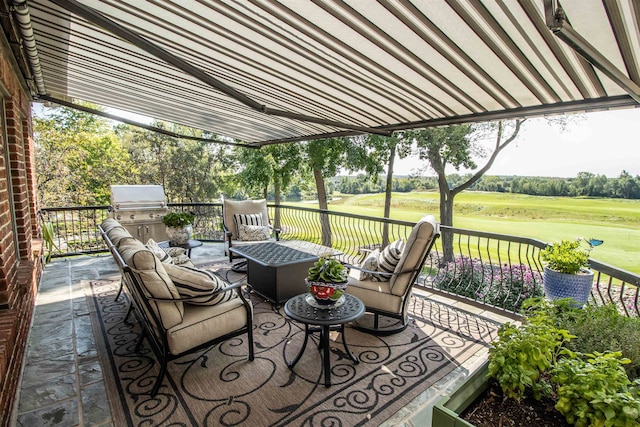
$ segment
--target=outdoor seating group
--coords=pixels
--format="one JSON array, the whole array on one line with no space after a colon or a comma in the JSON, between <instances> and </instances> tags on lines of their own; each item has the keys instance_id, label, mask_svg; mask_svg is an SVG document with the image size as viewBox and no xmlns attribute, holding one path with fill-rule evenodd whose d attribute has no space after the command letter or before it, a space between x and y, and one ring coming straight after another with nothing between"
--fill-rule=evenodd
<instances>
[{"instance_id":1,"label":"outdoor seating group","mask_svg":"<svg viewBox=\"0 0 640 427\"><path fill-rule=\"evenodd\" d=\"M210 272L196 268L181 248L167 248L150 241L144 243L134 238L114 219L106 219L99 228L122 275L122 286L126 287L131 304L130 311L134 311L143 326L143 332L137 344L136 352L146 336L160 363L160 371L150 394L157 394L166 371L168 361L238 335L248 334L248 359L253 360L254 355L252 329L252 304L241 288L247 282L229 283ZM359 265L350 265L347 293L362 303L368 316L358 315L357 328L376 334L398 333L408 326L407 315L412 286L439 234L435 218L428 214L417 223L406 240L397 240L384 248L371 251ZM290 247L294 242L280 242L277 233L272 237L265 200L240 202L225 201L223 214L226 234L225 249L230 261L237 256L252 258L253 268L272 268L273 274L267 275L261 270L257 276L248 275L250 289L255 277L260 277L260 283L276 275L278 267L296 263L312 263L320 256L340 254L328 248L313 244L313 250L330 250L327 254L308 252L306 257L276 262L261 260L246 242L278 243L286 253L306 251L304 246ZM281 291L274 288L271 299L276 307L304 291L305 287L281 285ZM305 271L294 270L299 277L286 277L282 279L304 283ZM264 297L271 288L263 283L257 293ZM261 234L260 240L251 234L246 241L244 232ZM280 253L271 247L268 252L273 255ZM331 382L325 374L325 384Z\"/></svg>"}]
</instances>

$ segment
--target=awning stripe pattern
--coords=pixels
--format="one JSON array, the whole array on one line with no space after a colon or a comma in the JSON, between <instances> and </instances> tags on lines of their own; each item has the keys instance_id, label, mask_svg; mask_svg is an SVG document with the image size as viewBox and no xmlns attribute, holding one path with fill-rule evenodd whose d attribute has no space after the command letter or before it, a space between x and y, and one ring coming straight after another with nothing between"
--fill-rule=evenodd
<instances>
[{"instance_id":1,"label":"awning stripe pattern","mask_svg":"<svg viewBox=\"0 0 640 427\"><path fill-rule=\"evenodd\" d=\"M583 58L548 29L543 0L219 0L27 0L46 94L54 98L77 99L201 129L252 145L299 140L374 130L390 130L493 118L583 109L635 105L624 89ZM640 3L633 0L564 0L559 2L567 22L631 81L640 84ZM106 29L102 17L114 25ZM81 7L92 13L83 15Z\"/></svg>"}]
</instances>

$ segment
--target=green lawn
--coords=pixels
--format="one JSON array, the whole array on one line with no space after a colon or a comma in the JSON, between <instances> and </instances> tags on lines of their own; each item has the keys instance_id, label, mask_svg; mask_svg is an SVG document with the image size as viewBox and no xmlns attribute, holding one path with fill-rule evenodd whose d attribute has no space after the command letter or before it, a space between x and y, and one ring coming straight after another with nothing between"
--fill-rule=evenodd
<instances>
[{"instance_id":1,"label":"green lawn","mask_svg":"<svg viewBox=\"0 0 640 427\"><path fill-rule=\"evenodd\" d=\"M528 237L549 242L580 237L604 239L605 243L592 251L592 258L635 273L640 273L640 200L600 199L532 196L502 193L466 192L456 196L454 207L454 227ZM426 192L422 193L393 193L391 215L393 219L416 221L428 212L439 218L439 197L437 193ZM381 193L343 197L329 204L330 210L382 217L384 197ZM297 205L318 207L305 203Z\"/></svg>"}]
</instances>

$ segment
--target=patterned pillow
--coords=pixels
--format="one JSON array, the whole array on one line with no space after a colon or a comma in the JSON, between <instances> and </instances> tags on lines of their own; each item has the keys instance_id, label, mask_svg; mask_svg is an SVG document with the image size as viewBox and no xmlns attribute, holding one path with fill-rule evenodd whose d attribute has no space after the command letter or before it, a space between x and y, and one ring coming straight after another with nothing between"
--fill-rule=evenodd
<instances>
[{"instance_id":1,"label":"patterned pillow","mask_svg":"<svg viewBox=\"0 0 640 427\"><path fill-rule=\"evenodd\" d=\"M375 251L371 251L363 261L360 266L363 269L371 271L376 271L378 267L378 259L380 252L379 248L374 250ZM363 272L365 271L359 271L359 280L370 280L374 277L371 273Z\"/></svg>"},{"instance_id":2,"label":"patterned pillow","mask_svg":"<svg viewBox=\"0 0 640 427\"><path fill-rule=\"evenodd\" d=\"M227 283L211 272L191 267L179 265L166 265L165 268L167 273L173 282L179 293L183 297L197 297L193 299L185 302L190 304L201 305L216 305L230 300L238 296L235 291L231 290L214 295L211 294L216 290L226 287Z\"/></svg>"},{"instance_id":3,"label":"patterned pillow","mask_svg":"<svg viewBox=\"0 0 640 427\"><path fill-rule=\"evenodd\" d=\"M186 249L185 249L181 247L170 247L163 250L170 256L173 257L178 257L186 254Z\"/></svg>"},{"instance_id":4,"label":"patterned pillow","mask_svg":"<svg viewBox=\"0 0 640 427\"><path fill-rule=\"evenodd\" d=\"M153 239L149 239L145 246L164 264L173 264L173 260L171 256L163 249Z\"/></svg>"},{"instance_id":5,"label":"patterned pillow","mask_svg":"<svg viewBox=\"0 0 640 427\"><path fill-rule=\"evenodd\" d=\"M268 240L270 237L270 230L268 226L252 225L239 225L238 230L238 236L239 240L248 241L257 241Z\"/></svg>"},{"instance_id":6,"label":"patterned pillow","mask_svg":"<svg viewBox=\"0 0 640 427\"><path fill-rule=\"evenodd\" d=\"M236 237L240 236L239 235L240 226L245 225L259 226L263 226L263 221L262 214L259 213L255 214L234 214L233 217L235 222L236 228Z\"/></svg>"},{"instance_id":7,"label":"patterned pillow","mask_svg":"<svg viewBox=\"0 0 640 427\"><path fill-rule=\"evenodd\" d=\"M400 239L388 245L380 254L378 258L378 271L389 273L393 273L402 256L403 248L404 250L404 241ZM371 280L386 281L390 280L390 276L384 276L378 275Z\"/></svg>"}]
</instances>

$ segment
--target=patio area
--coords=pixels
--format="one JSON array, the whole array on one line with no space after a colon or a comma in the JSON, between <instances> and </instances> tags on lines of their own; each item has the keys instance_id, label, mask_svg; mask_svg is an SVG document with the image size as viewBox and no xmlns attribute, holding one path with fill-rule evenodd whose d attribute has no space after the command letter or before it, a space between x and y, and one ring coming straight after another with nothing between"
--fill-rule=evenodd
<instances>
[{"instance_id":1,"label":"patio area","mask_svg":"<svg viewBox=\"0 0 640 427\"><path fill-rule=\"evenodd\" d=\"M17 397L18 405L13 418L14 425L27 426L35 425L52 426L106 426L115 425L112 415L90 316L91 307L87 302L87 290L86 281L118 278L118 269L109 254L97 254L55 259L46 265L37 297L34 319L30 334L20 389ZM475 370L486 357L487 351L486 347L468 358L447 375L424 392L386 421L383 425L394 426L422 426L431 424L431 408L435 401ZM497 325L509 319L495 313L419 290L417 291L439 307L444 318L451 309L472 318L493 323ZM192 257L196 265L225 260L222 243L207 243L193 250ZM450 329L455 333L457 325L453 324Z\"/></svg>"}]
</instances>

